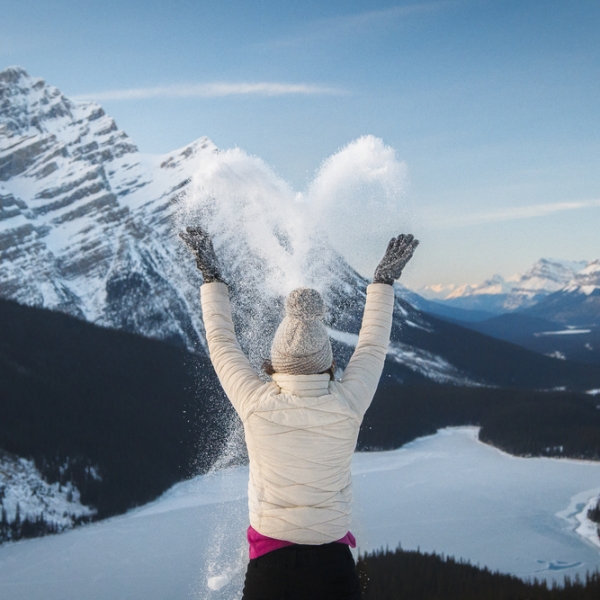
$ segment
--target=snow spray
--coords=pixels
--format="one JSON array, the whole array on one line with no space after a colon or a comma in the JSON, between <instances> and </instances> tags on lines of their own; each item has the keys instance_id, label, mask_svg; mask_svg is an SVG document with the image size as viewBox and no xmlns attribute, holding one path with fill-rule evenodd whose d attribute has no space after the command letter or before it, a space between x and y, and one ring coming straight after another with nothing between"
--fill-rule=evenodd
<instances>
[{"instance_id":1,"label":"snow spray","mask_svg":"<svg viewBox=\"0 0 600 600\"><path fill-rule=\"evenodd\" d=\"M204 157L180 201L174 225L178 231L188 226L200 226L211 235L222 273L231 290L232 311L238 337L254 368L260 373L263 361L268 357L273 334L283 315L283 298L295 288L302 286L314 287L327 298L328 291L336 279L336 268L342 256L353 266L370 274L384 251L390 238L398 233L406 222L405 196L407 169L405 164L397 160L394 150L373 136L364 136L354 141L324 161L305 192L296 192L261 160L238 149L217 152L208 159ZM205 565L206 584L198 583L198 598L232 597L234 585L241 587L247 556L244 534L247 524L247 514L230 514L233 508L224 506L218 522L214 523L209 564ZM229 432L229 439L222 454L213 466L212 471L228 467L242 451L243 439L240 424L223 424Z\"/></svg>"}]
</instances>

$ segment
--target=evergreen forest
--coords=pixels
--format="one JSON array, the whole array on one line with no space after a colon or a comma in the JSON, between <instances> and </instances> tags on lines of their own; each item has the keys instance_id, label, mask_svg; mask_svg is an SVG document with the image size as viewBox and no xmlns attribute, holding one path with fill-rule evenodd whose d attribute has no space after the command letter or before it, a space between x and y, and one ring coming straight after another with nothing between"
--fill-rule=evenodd
<instances>
[{"instance_id":1,"label":"evergreen forest","mask_svg":"<svg viewBox=\"0 0 600 600\"><path fill-rule=\"evenodd\" d=\"M597 600L600 596L600 572L588 573L585 580L565 578L564 583L548 585L545 581L524 581L514 576L491 571L451 557L406 550L399 548L393 551L387 549L360 556L357 565L362 586L363 600L584 600Z\"/></svg>"}]
</instances>

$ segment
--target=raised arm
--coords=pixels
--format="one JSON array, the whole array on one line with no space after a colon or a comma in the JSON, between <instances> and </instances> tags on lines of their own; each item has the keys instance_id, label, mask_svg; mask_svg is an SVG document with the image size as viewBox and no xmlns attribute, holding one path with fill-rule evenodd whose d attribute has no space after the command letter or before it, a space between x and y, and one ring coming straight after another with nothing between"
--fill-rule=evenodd
<instances>
[{"instance_id":1,"label":"raised arm","mask_svg":"<svg viewBox=\"0 0 600 600\"><path fill-rule=\"evenodd\" d=\"M184 240L191 252L195 255L198 268L202 273L204 283L201 288L201 300L203 319L210 358L222 386L229 399L240 416L245 416L257 392L264 384L252 368L241 348L235 334L230 305L228 287L222 278L210 236L199 228L188 228L179 236Z\"/></svg>"},{"instance_id":2,"label":"raised arm","mask_svg":"<svg viewBox=\"0 0 600 600\"><path fill-rule=\"evenodd\" d=\"M391 331L394 302L393 284L400 276L419 242L411 235L401 234L389 242L385 255L377 267L372 284L368 286L366 303L360 332L356 348L343 375L341 382L355 409L362 417L370 404L377 388L383 368Z\"/></svg>"}]
</instances>

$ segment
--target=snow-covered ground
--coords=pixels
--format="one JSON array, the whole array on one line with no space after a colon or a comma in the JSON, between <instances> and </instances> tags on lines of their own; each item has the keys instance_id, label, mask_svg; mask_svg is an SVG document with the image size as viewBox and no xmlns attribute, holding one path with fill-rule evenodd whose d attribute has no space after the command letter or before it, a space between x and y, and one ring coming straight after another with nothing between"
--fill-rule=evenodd
<instances>
[{"instance_id":1,"label":"snow-covered ground","mask_svg":"<svg viewBox=\"0 0 600 600\"><path fill-rule=\"evenodd\" d=\"M355 486L355 518L352 529L363 552L387 545L441 552L524 577L560 578L600 567L600 549L576 531L589 499L600 493L600 463L542 458L529 459L512 457L477 441L477 429L466 427L443 430L395 451L355 455L353 466ZM0 596L3 600L136 599L144 600L195 599L232 599L239 596L246 551L243 534L247 524L245 491L247 468L236 468L178 484L158 500L125 515L59 535L0 546Z\"/></svg>"},{"instance_id":2,"label":"snow-covered ground","mask_svg":"<svg viewBox=\"0 0 600 600\"><path fill-rule=\"evenodd\" d=\"M33 522L40 517L47 523L59 530L71 528L76 520L90 518L95 514L95 510L81 504L79 490L70 482L63 486L58 483L48 483L35 466L33 461L0 451L0 511L3 511L8 523L14 522L18 514L20 520L28 519ZM0 541L2 536L0 531Z\"/></svg>"}]
</instances>

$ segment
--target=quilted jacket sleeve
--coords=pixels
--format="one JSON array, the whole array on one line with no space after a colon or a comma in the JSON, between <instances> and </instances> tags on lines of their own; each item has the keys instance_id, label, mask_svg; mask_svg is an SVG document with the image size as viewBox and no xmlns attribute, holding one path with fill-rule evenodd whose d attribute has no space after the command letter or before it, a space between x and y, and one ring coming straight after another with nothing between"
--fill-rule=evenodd
<instances>
[{"instance_id":1,"label":"quilted jacket sleeve","mask_svg":"<svg viewBox=\"0 0 600 600\"><path fill-rule=\"evenodd\" d=\"M201 285L201 301L203 318L210 358L222 386L229 399L243 420L265 385L252 368L247 358L243 352L236 337L231 312L228 289L227 285L221 282L212 282Z\"/></svg>"},{"instance_id":2,"label":"quilted jacket sleeve","mask_svg":"<svg viewBox=\"0 0 600 600\"><path fill-rule=\"evenodd\" d=\"M391 331L394 302L394 291L392 285L376 283L368 286L367 291L367 296L361 328L356 348L343 375L341 382L344 394L352 408L362 417L369 406L376 391L383 368Z\"/></svg>"}]
</instances>

